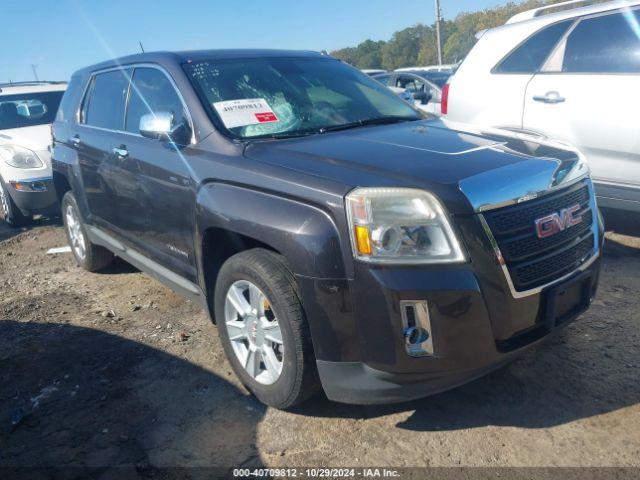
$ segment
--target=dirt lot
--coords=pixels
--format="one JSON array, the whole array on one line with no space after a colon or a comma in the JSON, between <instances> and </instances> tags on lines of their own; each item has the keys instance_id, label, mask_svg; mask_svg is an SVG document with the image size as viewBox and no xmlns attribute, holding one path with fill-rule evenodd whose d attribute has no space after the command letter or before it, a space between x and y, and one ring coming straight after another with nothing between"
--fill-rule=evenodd
<instances>
[{"instance_id":1,"label":"dirt lot","mask_svg":"<svg viewBox=\"0 0 640 480\"><path fill-rule=\"evenodd\" d=\"M45 255L48 248L66 245L63 231L55 222L39 221L33 228L17 232L0 226L0 466L227 466L254 465L279 466L640 466L640 238L609 233L599 294L591 310L562 333L504 369L458 389L423 400L394 406L368 407L339 405L319 396L290 414L261 406L238 383L225 359L215 329L203 311L121 261L100 275L77 269L70 254Z\"/></svg>"}]
</instances>

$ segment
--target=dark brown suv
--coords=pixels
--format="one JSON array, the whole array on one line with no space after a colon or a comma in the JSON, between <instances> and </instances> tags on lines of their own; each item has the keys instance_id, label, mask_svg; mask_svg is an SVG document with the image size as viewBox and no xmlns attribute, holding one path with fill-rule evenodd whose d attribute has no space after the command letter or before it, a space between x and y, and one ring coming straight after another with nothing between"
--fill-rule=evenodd
<instances>
[{"instance_id":1,"label":"dark brown suv","mask_svg":"<svg viewBox=\"0 0 640 480\"><path fill-rule=\"evenodd\" d=\"M73 76L54 127L53 175L76 262L91 272L105 267L116 254L206 308L217 325L228 358L243 383L263 402L283 409L301 401L322 387L331 400L359 403L399 402L450 388L493 370L586 310L597 285L602 229L587 169L577 153L555 145L498 132L486 135L450 129L418 112L376 81L336 59L312 52L234 50L139 54L83 69Z\"/></svg>"}]
</instances>

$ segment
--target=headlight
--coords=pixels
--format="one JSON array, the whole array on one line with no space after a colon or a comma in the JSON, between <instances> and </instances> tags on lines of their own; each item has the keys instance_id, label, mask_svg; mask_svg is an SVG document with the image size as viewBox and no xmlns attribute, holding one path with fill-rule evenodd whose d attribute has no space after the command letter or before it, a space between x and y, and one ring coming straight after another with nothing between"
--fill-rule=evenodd
<instances>
[{"instance_id":1,"label":"headlight","mask_svg":"<svg viewBox=\"0 0 640 480\"><path fill-rule=\"evenodd\" d=\"M35 152L23 147L15 145L0 145L0 155L5 162L6 163L11 166L22 169L27 169L40 168L44 166L43 162L40 159Z\"/></svg>"},{"instance_id":2,"label":"headlight","mask_svg":"<svg viewBox=\"0 0 640 480\"><path fill-rule=\"evenodd\" d=\"M389 263L422 264L465 262L465 256L440 202L431 194L422 190L406 188L357 188L346 196L346 208L349 222L351 241L355 257L361 260L374 263Z\"/></svg>"}]
</instances>

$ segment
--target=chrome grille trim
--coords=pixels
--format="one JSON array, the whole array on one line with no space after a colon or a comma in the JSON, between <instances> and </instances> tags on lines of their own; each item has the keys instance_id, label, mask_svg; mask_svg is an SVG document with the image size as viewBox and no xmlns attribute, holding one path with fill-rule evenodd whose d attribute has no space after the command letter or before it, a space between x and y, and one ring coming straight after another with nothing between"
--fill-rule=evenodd
<instances>
[{"instance_id":1,"label":"chrome grille trim","mask_svg":"<svg viewBox=\"0 0 640 480\"><path fill-rule=\"evenodd\" d=\"M592 250L578 267L560 277L543 284L527 290L523 290L517 291L503 255L496 239L483 213L479 213L478 217L484 231L487 236L496 256L496 259L504 275L513 298L522 298L539 293L543 290L556 284L560 283L574 275L587 269L599 258L600 254L599 222L593 187L590 178L582 179L565 186L568 190L581 181L587 185L589 193L589 207L593 213L592 218L591 233L593 234L594 246ZM555 189L551 193L558 193Z\"/></svg>"}]
</instances>

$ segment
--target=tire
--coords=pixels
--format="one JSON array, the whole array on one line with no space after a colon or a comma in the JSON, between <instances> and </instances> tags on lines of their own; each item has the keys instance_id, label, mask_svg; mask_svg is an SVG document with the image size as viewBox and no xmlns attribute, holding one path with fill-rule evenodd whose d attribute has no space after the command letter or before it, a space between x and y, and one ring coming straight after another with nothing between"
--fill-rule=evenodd
<instances>
[{"instance_id":1,"label":"tire","mask_svg":"<svg viewBox=\"0 0 640 480\"><path fill-rule=\"evenodd\" d=\"M220 338L227 357L235 373L246 387L264 404L279 409L287 409L302 402L317 392L320 388L310 333L298 293L297 284L283 257L266 249L252 249L235 255L226 261L219 272L215 288L214 307ZM254 307L257 303L251 299L259 298L254 313L241 317L234 305L238 305L237 297L233 302L228 298L242 292L246 303L239 302L244 307ZM255 347L258 361L250 361L249 351ZM274 357L282 368L277 376L274 372ZM271 340L280 338L281 343ZM241 356L246 349L247 357ZM251 285L258 289L253 291Z\"/></svg>"},{"instance_id":2,"label":"tire","mask_svg":"<svg viewBox=\"0 0 640 480\"><path fill-rule=\"evenodd\" d=\"M61 205L63 223L67 237L70 246L74 257L78 265L89 272L95 272L103 269L111 264L114 257L113 253L101 246L91 243L88 236L73 193L69 191L63 197Z\"/></svg>"},{"instance_id":3,"label":"tire","mask_svg":"<svg viewBox=\"0 0 640 480\"><path fill-rule=\"evenodd\" d=\"M30 223L32 219L32 215L24 215L20 209L17 206L11 197L2 178L0 176L0 210L5 222L12 227L19 227L24 226Z\"/></svg>"}]
</instances>

